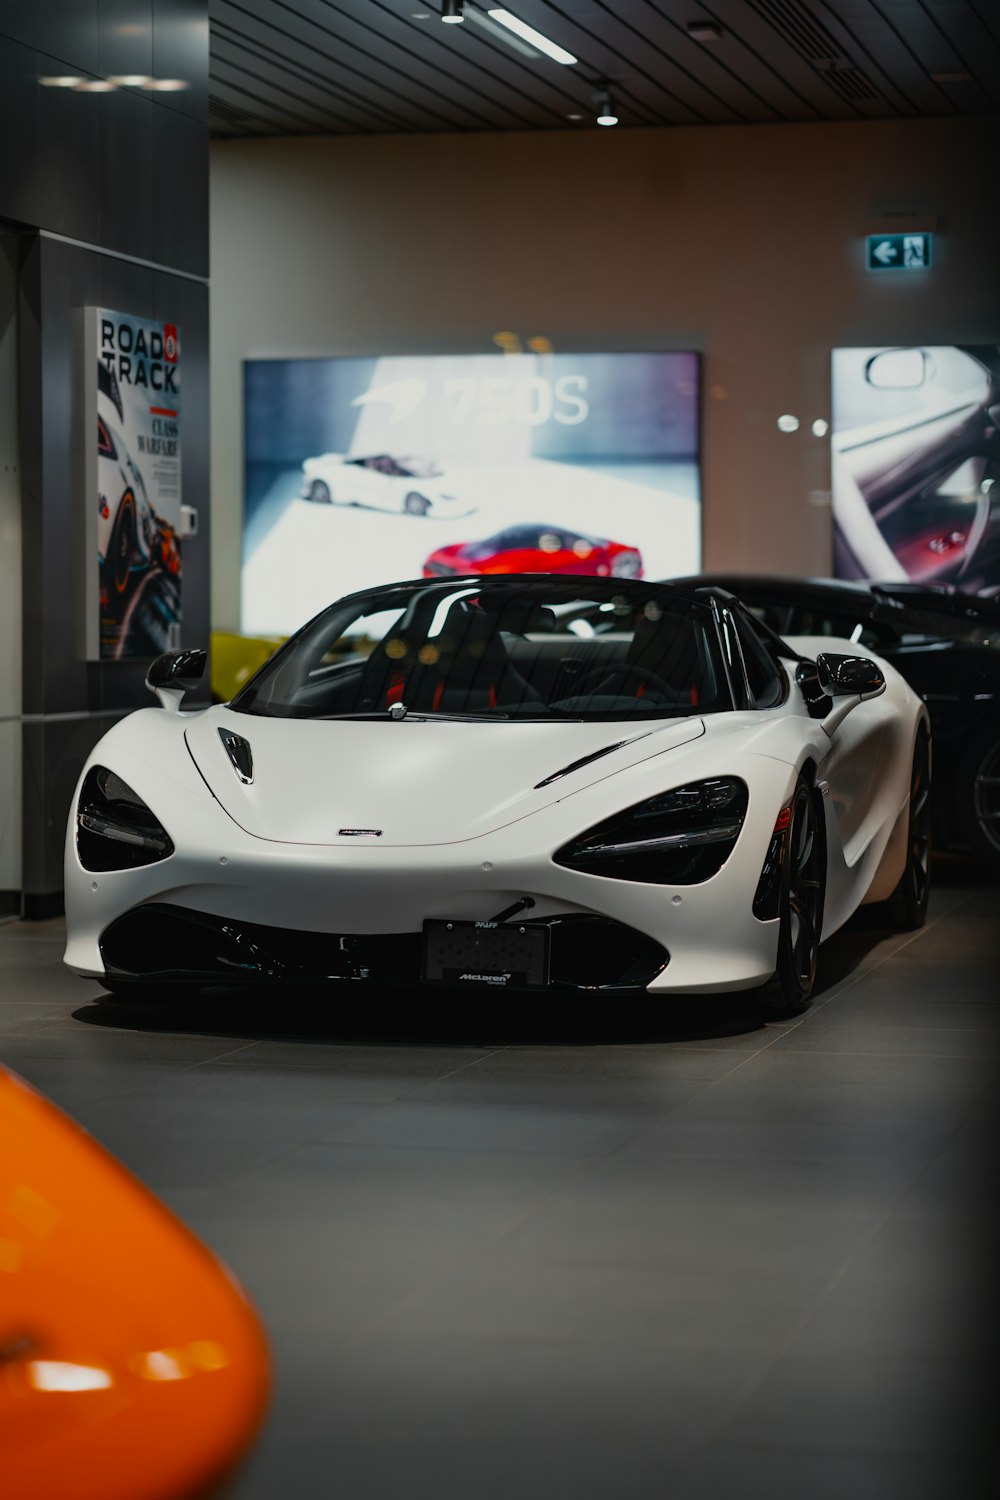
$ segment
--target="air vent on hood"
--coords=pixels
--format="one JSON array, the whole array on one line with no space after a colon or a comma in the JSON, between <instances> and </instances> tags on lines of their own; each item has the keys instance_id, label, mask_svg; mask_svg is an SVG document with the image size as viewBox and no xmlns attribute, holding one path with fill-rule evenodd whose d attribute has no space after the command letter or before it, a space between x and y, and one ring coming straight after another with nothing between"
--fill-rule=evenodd
<instances>
[{"instance_id":1,"label":"air vent on hood","mask_svg":"<svg viewBox=\"0 0 1000 1500\"><path fill-rule=\"evenodd\" d=\"M646 731L645 734L636 735L602 748L567 765L535 784L534 789L540 789L605 756L647 735L653 731Z\"/></svg>"},{"instance_id":2,"label":"air vent on hood","mask_svg":"<svg viewBox=\"0 0 1000 1500\"><path fill-rule=\"evenodd\" d=\"M234 732L224 728L218 728L219 736L233 766L241 781L246 785L253 784L253 760L251 747L248 741Z\"/></svg>"}]
</instances>

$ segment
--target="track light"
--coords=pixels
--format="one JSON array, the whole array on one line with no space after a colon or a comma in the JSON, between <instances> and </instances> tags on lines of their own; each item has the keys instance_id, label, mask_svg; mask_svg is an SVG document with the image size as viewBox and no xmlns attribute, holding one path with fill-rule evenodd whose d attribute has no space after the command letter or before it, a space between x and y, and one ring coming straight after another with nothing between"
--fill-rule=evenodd
<instances>
[{"instance_id":1,"label":"track light","mask_svg":"<svg viewBox=\"0 0 1000 1500\"><path fill-rule=\"evenodd\" d=\"M464 22L464 0L443 0L441 19L444 24L457 24Z\"/></svg>"},{"instance_id":2,"label":"track light","mask_svg":"<svg viewBox=\"0 0 1000 1500\"><path fill-rule=\"evenodd\" d=\"M603 89L596 92L593 97L597 113L596 123L600 126L616 126L619 122L619 118L615 108L611 94L608 89Z\"/></svg>"}]
</instances>

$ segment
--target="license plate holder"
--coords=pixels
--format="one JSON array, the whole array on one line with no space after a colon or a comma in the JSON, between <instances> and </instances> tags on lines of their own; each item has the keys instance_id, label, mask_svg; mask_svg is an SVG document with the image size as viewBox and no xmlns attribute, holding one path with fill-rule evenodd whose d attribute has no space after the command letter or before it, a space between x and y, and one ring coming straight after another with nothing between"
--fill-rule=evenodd
<instances>
[{"instance_id":1,"label":"license plate holder","mask_svg":"<svg viewBox=\"0 0 1000 1500\"><path fill-rule=\"evenodd\" d=\"M497 988L544 987L549 981L549 926L541 924L511 922L507 923L428 919L423 923L423 980L440 984L481 984Z\"/></svg>"}]
</instances>

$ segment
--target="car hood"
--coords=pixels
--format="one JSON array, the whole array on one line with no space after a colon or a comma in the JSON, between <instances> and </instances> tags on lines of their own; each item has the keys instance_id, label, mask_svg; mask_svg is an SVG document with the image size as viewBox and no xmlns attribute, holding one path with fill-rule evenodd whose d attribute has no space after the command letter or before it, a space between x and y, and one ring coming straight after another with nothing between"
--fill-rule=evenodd
<instances>
[{"instance_id":1,"label":"car hood","mask_svg":"<svg viewBox=\"0 0 1000 1500\"><path fill-rule=\"evenodd\" d=\"M402 721L310 721L254 717L221 707L208 711L184 731L189 750L208 787L235 822L251 835L272 841L324 845L426 845L459 842L492 832L640 762L695 740L706 732L702 718L597 724L434 721L412 717ZM220 738L220 729L237 733L251 745L254 779L248 786L240 779ZM622 741L621 748L572 770L572 764ZM544 787L537 783L564 772Z\"/></svg>"}]
</instances>

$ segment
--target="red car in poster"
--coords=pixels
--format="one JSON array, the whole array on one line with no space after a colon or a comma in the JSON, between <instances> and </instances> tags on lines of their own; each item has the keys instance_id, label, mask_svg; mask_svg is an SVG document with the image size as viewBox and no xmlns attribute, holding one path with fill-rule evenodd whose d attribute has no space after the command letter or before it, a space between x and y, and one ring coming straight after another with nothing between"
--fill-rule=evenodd
<instances>
[{"instance_id":1,"label":"red car in poster","mask_svg":"<svg viewBox=\"0 0 1000 1500\"><path fill-rule=\"evenodd\" d=\"M643 575L641 554L636 547L544 525L517 525L481 540L455 544L437 549L424 563L423 574L427 577L468 574L525 573L557 573L639 578Z\"/></svg>"}]
</instances>

